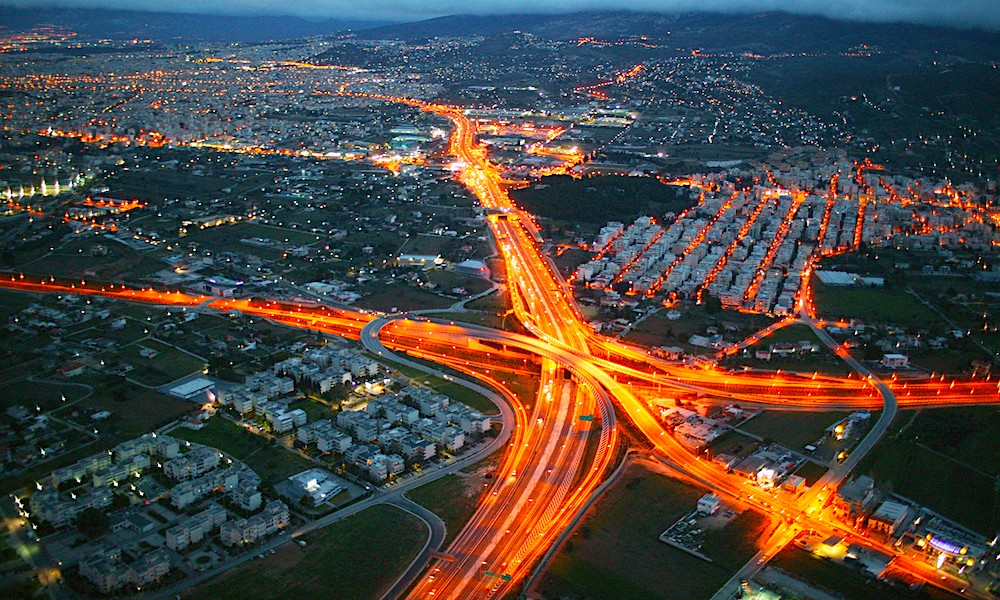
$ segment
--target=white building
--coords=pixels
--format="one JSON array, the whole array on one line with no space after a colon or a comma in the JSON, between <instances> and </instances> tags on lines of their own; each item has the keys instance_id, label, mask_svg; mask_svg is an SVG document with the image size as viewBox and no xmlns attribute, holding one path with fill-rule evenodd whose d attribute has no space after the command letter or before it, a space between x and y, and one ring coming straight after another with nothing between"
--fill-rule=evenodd
<instances>
[{"instance_id":1,"label":"white building","mask_svg":"<svg viewBox=\"0 0 1000 600\"><path fill-rule=\"evenodd\" d=\"M711 515L716 513L720 509L722 505L720 497L713 494L706 494L699 499L697 503L697 511L706 515Z\"/></svg>"}]
</instances>

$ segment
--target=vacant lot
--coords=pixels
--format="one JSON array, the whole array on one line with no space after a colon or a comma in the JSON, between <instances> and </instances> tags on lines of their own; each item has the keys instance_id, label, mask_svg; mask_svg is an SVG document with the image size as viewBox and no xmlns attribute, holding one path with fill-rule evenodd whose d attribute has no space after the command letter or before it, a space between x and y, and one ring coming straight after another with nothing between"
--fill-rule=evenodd
<instances>
[{"instance_id":1,"label":"vacant lot","mask_svg":"<svg viewBox=\"0 0 1000 600\"><path fill-rule=\"evenodd\" d=\"M822 346L820 341L811 328L805 325L796 324L781 328L774 332L769 336L755 343L751 348L766 348L773 344L784 343L795 343L801 341L807 341Z\"/></svg>"},{"instance_id":2,"label":"vacant lot","mask_svg":"<svg viewBox=\"0 0 1000 600\"><path fill-rule=\"evenodd\" d=\"M473 515L485 488L480 478L471 475L467 476L451 474L406 493L409 498L427 508L439 516L446 523L447 533L443 546L447 547Z\"/></svg>"},{"instance_id":3,"label":"vacant lot","mask_svg":"<svg viewBox=\"0 0 1000 600\"><path fill-rule=\"evenodd\" d=\"M825 286L814 278L813 285L817 313L822 317L831 319L854 318L871 323L886 323L913 327L918 326L925 327L940 320L939 316L924 305L916 298L902 290L896 291L883 288L876 288L845 286Z\"/></svg>"},{"instance_id":4,"label":"vacant lot","mask_svg":"<svg viewBox=\"0 0 1000 600\"><path fill-rule=\"evenodd\" d=\"M278 600L297 600L308 597L358 599L379 598L413 559L422 546L427 535L426 526L413 516L387 505L378 505L306 536L307 548L285 543L277 553L241 566L192 591L187 597L200 599L267 598Z\"/></svg>"},{"instance_id":5,"label":"vacant lot","mask_svg":"<svg viewBox=\"0 0 1000 600\"><path fill-rule=\"evenodd\" d=\"M579 179L563 175L544 177L532 187L512 191L511 196L517 205L538 216L550 218L603 225L612 220L629 222L641 215L649 215L659 218L668 212L678 213L693 204L684 189L663 184L653 177L630 177L608 176Z\"/></svg>"},{"instance_id":6,"label":"vacant lot","mask_svg":"<svg viewBox=\"0 0 1000 600\"><path fill-rule=\"evenodd\" d=\"M965 430L954 428L951 434L946 433L948 423L955 420L955 411L972 409L924 410L900 436L886 437L858 467L858 472L871 474L880 484L891 484L893 491L916 501L987 536L993 536L1000 525L1000 492L996 487L996 462L987 462L997 454L995 424L988 418L968 424ZM905 423L911 415L905 413L897 418L897 423ZM980 409L987 412L995 409Z\"/></svg>"},{"instance_id":7,"label":"vacant lot","mask_svg":"<svg viewBox=\"0 0 1000 600\"><path fill-rule=\"evenodd\" d=\"M122 361L131 365L133 369L126 376L147 386L160 386L204 369L205 361L151 338L147 338L119 348L118 353ZM145 357L140 354L145 349L154 351L158 354L152 358Z\"/></svg>"},{"instance_id":8,"label":"vacant lot","mask_svg":"<svg viewBox=\"0 0 1000 600\"><path fill-rule=\"evenodd\" d=\"M40 382L31 380L23 380L18 382L0 386L0 410L5 410L11 406L22 405L34 410L36 406L46 410L58 408L63 402L63 396L67 403L82 398L90 392L86 386L77 384Z\"/></svg>"},{"instance_id":9,"label":"vacant lot","mask_svg":"<svg viewBox=\"0 0 1000 600\"><path fill-rule=\"evenodd\" d=\"M304 398L290 404L289 409L303 409L307 414L309 422L313 422L318 420L335 418L337 412L335 408L321 401L311 398Z\"/></svg>"},{"instance_id":10,"label":"vacant lot","mask_svg":"<svg viewBox=\"0 0 1000 600\"><path fill-rule=\"evenodd\" d=\"M741 429L765 438L769 438L791 449L801 451L804 446L815 442L823 437L827 427L846 417L848 413L836 412L813 412L766 410L741 426Z\"/></svg>"},{"instance_id":11,"label":"vacant lot","mask_svg":"<svg viewBox=\"0 0 1000 600\"><path fill-rule=\"evenodd\" d=\"M731 575L731 570L718 562L708 563L658 541L658 537L667 527L692 510L703 491L659 474L644 466L633 465L592 511L564 549L558 554L541 582L541 592L547 597L579 597L599 599L694 599L711 597ZM747 533L747 538L735 542L732 547L720 537L713 541L713 550L728 564L741 565L752 556L750 532L756 529L756 524L746 523L736 528Z\"/></svg>"},{"instance_id":12,"label":"vacant lot","mask_svg":"<svg viewBox=\"0 0 1000 600\"><path fill-rule=\"evenodd\" d=\"M489 280L483 278L447 270L436 269L427 272L426 274L429 281L437 285L442 292L448 293L455 288L464 288L469 296L483 292L490 288L492 284Z\"/></svg>"},{"instance_id":13,"label":"vacant lot","mask_svg":"<svg viewBox=\"0 0 1000 600\"><path fill-rule=\"evenodd\" d=\"M795 475L803 477L806 481L806 486L811 486L828 471L828 469L816 463L810 461L806 461L795 471Z\"/></svg>"},{"instance_id":14,"label":"vacant lot","mask_svg":"<svg viewBox=\"0 0 1000 600\"><path fill-rule=\"evenodd\" d=\"M739 457L743 457L747 456L755 450L759 444L755 439L736 431L728 431L711 441L708 445L712 455L724 454L728 454Z\"/></svg>"},{"instance_id":15,"label":"vacant lot","mask_svg":"<svg viewBox=\"0 0 1000 600\"><path fill-rule=\"evenodd\" d=\"M156 391L133 386L121 401L106 394L96 393L72 408L83 407L98 411L107 410L112 416L97 425L102 429L109 426L126 438L135 437L151 431L193 411L199 405L183 400ZM91 424L88 420L78 419L81 424L86 425ZM60 416L68 416L64 411Z\"/></svg>"},{"instance_id":16,"label":"vacant lot","mask_svg":"<svg viewBox=\"0 0 1000 600\"><path fill-rule=\"evenodd\" d=\"M357 301L355 305L361 308L386 312L435 309L447 308L458 300L443 297L436 294L416 289L405 285L395 284Z\"/></svg>"}]
</instances>

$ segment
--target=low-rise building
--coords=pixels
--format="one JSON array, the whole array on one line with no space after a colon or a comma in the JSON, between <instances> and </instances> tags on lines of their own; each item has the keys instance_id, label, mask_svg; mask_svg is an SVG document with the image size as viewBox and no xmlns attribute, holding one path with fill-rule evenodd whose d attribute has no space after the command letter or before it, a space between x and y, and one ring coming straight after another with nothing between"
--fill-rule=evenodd
<instances>
[{"instance_id":1,"label":"low-rise building","mask_svg":"<svg viewBox=\"0 0 1000 600\"><path fill-rule=\"evenodd\" d=\"M220 540L224 546L243 545L252 543L285 527L289 522L290 516L288 507L282 502L274 500L268 503L262 512L247 519L239 519L224 523L220 528Z\"/></svg>"},{"instance_id":2,"label":"low-rise building","mask_svg":"<svg viewBox=\"0 0 1000 600\"><path fill-rule=\"evenodd\" d=\"M185 519L165 532L165 543L168 548L177 551L182 551L191 545L199 543L211 532L227 520L227 513L222 507L213 502L205 510Z\"/></svg>"},{"instance_id":3,"label":"low-rise building","mask_svg":"<svg viewBox=\"0 0 1000 600\"><path fill-rule=\"evenodd\" d=\"M888 536L894 536L901 526L908 522L910 511L907 505L897 502L887 500L881 504L875 512L869 517L868 524L870 530L882 533Z\"/></svg>"},{"instance_id":4,"label":"low-rise building","mask_svg":"<svg viewBox=\"0 0 1000 600\"><path fill-rule=\"evenodd\" d=\"M164 473L171 478L182 481L205 473L217 467L221 458L219 451L209 447L198 445L193 448L187 453L170 460L165 463L163 467Z\"/></svg>"},{"instance_id":5,"label":"low-rise building","mask_svg":"<svg viewBox=\"0 0 1000 600\"><path fill-rule=\"evenodd\" d=\"M873 479L862 475L851 481L841 485L832 498L832 506L835 516L845 521L852 522L870 511L876 499L876 492Z\"/></svg>"},{"instance_id":6,"label":"low-rise building","mask_svg":"<svg viewBox=\"0 0 1000 600\"><path fill-rule=\"evenodd\" d=\"M713 494L706 494L699 499L697 503L697 511L703 514L711 515L716 513L722 507L721 498Z\"/></svg>"},{"instance_id":7,"label":"low-rise building","mask_svg":"<svg viewBox=\"0 0 1000 600\"><path fill-rule=\"evenodd\" d=\"M169 554L163 549L158 549L143 555L130 563L113 560L103 556L80 563L80 574L93 583L102 594L108 594L129 584L139 586L146 585L155 581L167 574L172 567Z\"/></svg>"},{"instance_id":8,"label":"low-rise building","mask_svg":"<svg viewBox=\"0 0 1000 600\"><path fill-rule=\"evenodd\" d=\"M57 528L72 524L79 514L88 508L104 508L110 505L113 499L113 492L107 487L100 487L84 492L73 495L63 495L57 489L50 487L32 494L30 499L31 513L33 517L49 523Z\"/></svg>"}]
</instances>

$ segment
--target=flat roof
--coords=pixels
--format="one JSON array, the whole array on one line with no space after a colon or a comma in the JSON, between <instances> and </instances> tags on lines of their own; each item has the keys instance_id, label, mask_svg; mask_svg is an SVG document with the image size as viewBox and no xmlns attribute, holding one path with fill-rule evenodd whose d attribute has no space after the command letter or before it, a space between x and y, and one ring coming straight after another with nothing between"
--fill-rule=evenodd
<instances>
[{"instance_id":1,"label":"flat roof","mask_svg":"<svg viewBox=\"0 0 1000 600\"><path fill-rule=\"evenodd\" d=\"M216 385L213 381L203 378L197 378L181 384L170 389L168 393L176 397L185 398L191 397L201 392L212 388Z\"/></svg>"}]
</instances>

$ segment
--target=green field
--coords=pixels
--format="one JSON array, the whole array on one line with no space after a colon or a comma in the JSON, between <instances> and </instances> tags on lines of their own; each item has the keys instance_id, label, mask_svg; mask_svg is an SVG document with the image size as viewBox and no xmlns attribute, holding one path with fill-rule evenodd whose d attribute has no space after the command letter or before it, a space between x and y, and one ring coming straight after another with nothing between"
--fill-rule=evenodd
<instances>
[{"instance_id":1,"label":"green field","mask_svg":"<svg viewBox=\"0 0 1000 600\"><path fill-rule=\"evenodd\" d=\"M651 177L631 177L607 176L578 179L565 175L545 176L530 188L512 190L511 196L517 205L534 214L542 217L603 225L613 219L628 222L641 215L651 215L658 218L668 212L678 213L693 203L682 188L666 185Z\"/></svg>"},{"instance_id":2,"label":"green field","mask_svg":"<svg viewBox=\"0 0 1000 600\"><path fill-rule=\"evenodd\" d=\"M204 369L205 361L151 338L146 338L125 346L120 347L118 351L122 361L134 366L132 370L126 376L147 386L160 386ZM140 352L144 347L160 353L153 358L147 358L140 356Z\"/></svg>"},{"instance_id":3,"label":"green field","mask_svg":"<svg viewBox=\"0 0 1000 600\"><path fill-rule=\"evenodd\" d=\"M265 438L252 433L230 421L219 416L211 418L201 430L178 428L171 431L169 435L216 448L245 463L267 483L274 484L294 474L313 467L310 461L279 446L271 446Z\"/></svg>"},{"instance_id":4,"label":"green field","mask_svg":"<svg viewBox=\"0 0 1000 600\"><path fill-rule=\"evenodd\" d=\"M307 547L289 543L280 547L276 554L251 562L224 574L184 596L191 599L267 598L275 600L300 600L307 597L358 599L379 598L410 563L422 547L427 535L426 527L418 518L386 505L377 505L306 536Z\"/></svg>"},{"instance_id":5,"label":"green field","mask_svg":"<svg viewBox=\"0 0 1000 600\"><path fill-rule=\"evenodd\" d=\"M816 306L818 315L827 319L854 318L871 323L888 323L912 327L926 327L930 324L940 321L940 317L924 305L915 297L901 290L897 291L881 288L826 286L814 278L813 285Z\"/></svg>"},{"instance_id":6,"label":"green field","mask_svg":"<svg viewBox=\"0 0 1000 600\"><path fill-rule=\"evenodd\" d=\"M465 307L470 310L481 310L495 314L499 314L511 308L508 294L505 292L497 291L484 297L467 303Z\"/></svg>"},{"instance_id":7,"label":"green field","mask_svg":"<svg viewBox=\"0 0 1000 600\"><path fill-rule=\"evenodd\" d=\"M386 312L437 309L447 308L456 302L456 300L443 297L433 293L413 288L407 285L396 283L376 292L357 301L355 305L361 308Z\"/></svg>"},{"instance_id":8,"label":"green field","mask_svg":"<svg viewBox=\"0 0 1000 600\"><path fill-rule=\"evenodd\" d=\"M485 488L479 481L471 481L473 477L451 474L414 489L406 494L409 498L435 513L446 523L447 534L443 545L445 549L473 515Z\"/></svg>"},{"instance_id":9,"label":"green field","mask_svg":"<svg viewBox=\"0 0 1000 600\"><path fill-rule=\"evenodd\" d=\"M752 345L751 348L766 348L774 344L790 342L795 343L801 341L807 341L822 346L822 344L811 328L805 325L796 324L780 328L775 331L769 336Z\"/></svg>"},{"instance_id":10,"label":"green field","mask_svg":"<svg viewBox=\"0 0 1000 600\"><path fill-rule=\"evenodd\" d=\"M559 553L542 579L539 591L547 598L571 597L615 600L676 598L685 600L711 597L733 572L727 565L741 565L755 553L749 549L755 525L751 523L737 525L729 534L739 531L747 533L745 539L727 541L722 533L713 543L713 549L727 564L708 563L660 542L657 538L667 527L692 510L703 491L659 474L639 465L633 465L597 505Z\"/></svg>"},{"instance_id":11,"label":"green field","mask_svg":"<svg viewBox=\"0 0 1000 600\"><path fill-rule=\"evenodd\" d=\"M846 417L848 413L840 412L816 412L767 410L740 426L742 430L765 438L769 438L791 449L799 451L806 445L814 443L823 437L827 427Z\"/></svg>"},{"instance_id":12,"label":"green field","mask_svg":"<svg viewBox=\"0 0 1000 600\"><path fill-rule=\"evenodd\" d=\"M503 325L503 318L493 313L479 312L448 312L444 313L434 313L434 318L477 325L497 329L501 329Z\"/></svg>"},{"instance_id":13,"label":"green field","mask_svg":"<svg viewBox=\"0 0 1000 600\"><path fill-rule=\"evenodd\" d=\"M81 402L77 407L85 407L94 410L106 410L113 415L98 426L103 430L109 427L115 430L122 436L126 438L136 437L162 426L194 410L198 405L194 403L176 398L156 391L132 386L121 401L104 393L96 393ZM67 411L61 412L60 416L67 417L76 407L72 407ZM90 424L87 419L76 419L83 425Z\"/></svg>"},{"instance_id":14,"label":"green field","mask_svg":"<svg viewBox=\"0 0 1000 600\"><path fill-rule=\"evenodd\" d=\"M953 408L900 412L886 437L859 465L857 472L872 475L881 486L891 485L894 492L912 499L970 528L990 537L1000 528L1000 490L996 486L998 467L997 425L1000 415L995 407Z\"/></svg>"},{"instance_id":15,"label":"green field","mask_svg":"<svg viewBox=\"0 0 1000 600\"><path fill-rule=\"evenodd\" d=\"M743 457L748 456L760 444L756 440L738 432L730 430L724 433L710 442L708 446L713 456L720 454L729 454L734 456Z\"/></svg>"},{"instance_id":16,"label":"green field","mask_svg":"<svg viewBox=\"0 0 1000 600\"><path fill-rule=\"evenodd\" d=\"M756 540L765 538L771 529L770 519L763 514L748 510L739 514L721 529L706 531L701 552L714 560L717 564L735 571L742 567L748 559L757 553Z\"/></svg>"},{"instance_id":17,"label":"green field","mask_svg":"<svg viewBox=\"0 0 1000 600\"><path fill-rule=\"evenodd\" d=\"M742 340L750 334L770 325L774 320L764 315L754 314L745 314L733 311L723 311L717 302L698 305L693 302L685 301L673 306L683 315L677 320L670 320L666 318L667 311L660 311L639 323L624 337L626 341L645 346L678 346L693 354L711 354L715 352L711 349L691 345L687 342L693 334L705 334L708 327L716 326L728 341Z\"/></svg>"},{"instance_id":18,"label":"green field","mask_svg":"<svg viewBox=\"0 0 1000 600\"><path fill-rule=\"evenodd\" d=\"M445 293L449 293L454 288L465 288L469 297L485 291L491 287L491 282L483 278L447 270L438 269L434 269L426 272L427 279L438 286L438 291Z\"/></svg>"},{"instance_id":19,"label":"green field","mask_svg":"<svg viewBox=\"0 0 1000 600\"><path fill-rule=\"evenodd\" d=\"M68 383L55 383L23 380L18 382L0 386L0 411L15 405L23 405L33 410L37 406L45 410L58 408L63 402L61 397L65 396L67 402L72 402L86 396L89 392L86 386Z\"/></svg>"}]
</instances>

